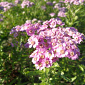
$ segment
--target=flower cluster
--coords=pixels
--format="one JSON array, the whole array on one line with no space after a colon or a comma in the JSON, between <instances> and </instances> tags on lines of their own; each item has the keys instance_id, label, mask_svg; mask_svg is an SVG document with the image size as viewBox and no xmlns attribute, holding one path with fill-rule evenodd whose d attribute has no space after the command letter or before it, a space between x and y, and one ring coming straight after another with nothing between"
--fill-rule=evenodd
<instances>
[{"instance_id":1,"label":"flower cluster","mask_svg":"<svg viewBox=\"0 0 85 85\"><path fill-rule=\"evenodd\" d=\"M83 0L66 0L63 2L67 3L71 3L69 4L73 3L74 5L78 5L83 3L85 1Z\"/></svg>"},{"instance_id":2,"label":"flower cluster","mask_svg":"<svg viewBox=\"0 0 85 85\"><path fill-rule=\"evenodd\" d=\"M21 31L21 26L18 25L18 26L12 28L10 34L13 34L14 32L14 37L17 37L18 36L18 32Z\"/></svg>"},{"instance_id":3,"label":"flower cluster","mask_svg":"<svg viewBox=\"0 0 85 85\"><path fill-rule=\"evenodd\" d=\"M17 40L19 35L25 36L26 30L28 28L26 26L28 26L28 25L30 26L30 25L32 25L32 23L36 23L36 26L37 26L37 22L38 22L38 24L42 22L41 20L38 20L35 18L33 20L27 20L25 24L23 24L20 26L20 25L18 25L14 27L11 30L10 33L12 35L14 36L15 41L13 43L10 43L12 47L17 46L17 44L16 43L18 40ZM24 44L25 48L28 48L29 45L28 45L28 43ZM16 42L15 41L16 41ZM22 43L22 42L21 42Z\"/></svg>"},{"instance_id":4,"label":"flower cluster","mask_svg":"<svg viewBox=\"0 0 85 85\"><path fill-rule=\"evenodd\" d=\"M46 10L46 6L41 6L42 11L43 10Z\"/></svg>"},{"instance_id":5,"label":"flower cluster","mask_svg":"<svg viewBox=\"0 0 85 85\"><path fill-rule=\"evenodd\" d=\"M57 61L58 60L60 59L58 58L68 57L70 59L74 60L78 59L79 54L80 56L80 51L78 47L77 48L77 44L80 44L83 39L85 39L83 34L78 32L75 28L71 27L63 28L59 26L61 26L65 24L59 19L55 19L53 18L48 21L43 22L43 25L37 24L39 23L32 25L34 24L28 25L26 25L26 31L28 35L28 36L32 36L28 39L29 48L34 47L32 48L36 48L36 49L30 56L31 59L32 57L32 61L34 65L35 63L35 67L40 70L41 70L46 67L48 68L48 67L52 66L52 63Z\"/></svg>"},{"instance_id":6,"label":"flower cluster","mask_svg":"<svg viewBox=\"0 0 85 85\"><path fill-rule=\"evenodd\" d=\"M53 4L54 3L50 2L45 3L48 5L53 6Z\"/></svg>"},{"instance_id":7,"label":"flower cluster","mask_svg":"<svg viewBox=\"0 0 85 85\"><path fill-rule=\"evenodd\" d=\"M37 26L39 26L39 23L43 22L41 20L37 20L35 17L33 20L27 20L26 23L20 26L20 25L18 25L12 28L10 32L10 34L13 34L14 35L14 37L17 37L18 36L19 32L26 32L26 29L28 29L29 26L30 26L30 28L32 27L33 29L35 25L35 29ZM31 24L35 22L36 24ZM30 34L32 33L29 33L29 35L31 36ZM37 22L39 22L37 23ZM32 31L30 30L30 31ZM33 26L33 27L32 26ZM36 29L37 30L37 29Z\"/></svg>"},{"instance_id":8,"label":"flower cluster","mask_svg":"<svg viewBox=\"0 0 85 85\"><path fill-rule=\"evenodd\" d=\"M61 3L57 3L56 5L55 3L54 9L58 8L57 9L59 10L58 15L58 16L62 17L66 17L65 12L66 12L66 8L65 7L61 7Z\"/></svg>"},{"instance_id":9,"label":"flower cluster","mask_svg":"<svg viewBox=\"0 0 85 85\"><path fill-rule=\"evenodd\" d=\"M20 2L20 0L15 0L15 4L19 4Z\"/></svg>"},{"instance_id":10,"label":"flower cluster","mask_svg":"<svg viewBox=\"0 0 85 85\"><path fill-rule=\"evenodd\" d=\"M53 8L55 9L56 8L59 10L58 15L58 16L62 17L66 17L66 13L65 15L66 11L66 8L61 6L65 3L70 3L70 4L73 3L74 5L78 5L83 4L84 0L66 0L64 1L59 1L59 3L55 4ZM67 5L68 4L66 4L66 5Z\"/></svg>"},{"instance_id":11,"label":"flower cluster","mask_svg":"<svg viewBox=\"0 0 85 85\"><path fill-rule=\"evenodd\" d=\"M4 2L0 2L0 7L5 11L6 11L12 7L14 6L13 3Z\"/></svg>"},{"instance_id":12,"label":"flower cluster","mask_svg":"<svg viewBox=\"0 0 85 85\"><path fill-rule=\"evenodd\" d=\"M80 56L80 51L77 45L78 44L80 44L83 39L85 39L84 35L82 33L78 32L78 30L73 27L65 27L67 28L61 27L65 24L58 18L52 18L52 19L44 21L43 24L38 23L32 24L31 22L27 21L24 25L20 26L17 26L12 29L10 33L10 34L15 33L17 37L17 34L16 33L20 31L25 31L29 37L28 42L24 45L30 48L32 47L37 49L30 55L30 59L31 57L32 59L33 64L35 64L36 69L42 70L43 69L46 67L48 68L48 67L52 66L52 63L58 61L60 57L61 58L68 57L70 59L74 60L78 59L79 54Z\"/></svg>"},{"instance_id":13,"label":"flower cluster","mask_svg":"<svg viewBox=\"0 0 85 85\"><path fill-rule=\"evenodd\" d=\"M66 17L65 13L66 12L60 11L58 12L58 16L62 17Z\"/></svg>"},{"instance_id":14,"label":"flower cluster","mask_svg":"<svg viewBox=\"0 0 85 85\"><path fill-rule=\"evenodd\" d=\"M26 7L24 6L31 7L33 4L34 6L34 3L29 1L30 0L24 0L21 5L22 8Z\"/></svg>"}]
</instances>

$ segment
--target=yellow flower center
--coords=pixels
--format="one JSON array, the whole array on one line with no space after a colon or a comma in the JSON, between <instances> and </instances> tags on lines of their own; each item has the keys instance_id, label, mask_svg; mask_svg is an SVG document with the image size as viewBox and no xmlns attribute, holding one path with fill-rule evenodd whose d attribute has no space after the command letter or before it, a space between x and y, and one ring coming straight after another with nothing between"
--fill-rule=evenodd
<instances>
[{"instance_id":1,"label":"yellow flower center","mask_svg":"<svg viewBox=\"0 0 85 85\"><path fill-rule=\"evenodd\" d=\"M53 54L49 53L49 57L50 56Z\"/></svg>"},{"instance_id":2,"label":"yellow flower center","mask_svg":"<svg viewBox=\"0 0 85 85\"><path fill-rule=\"evenodd\" d=\"M45 63L48 64L49 64L49 61L47 59Z\"/></svg>"},{"instance_id":3,"label":"yellow flower center","mask_svg":"<svg viewBox=\"0 0 85 85\"><path fill-rule=\"evenodd\" d=\"M58 43L61 43L61 40L58 40Z\"/></svg>"},{"instance_id":4,"label":"yellow flower center","mask_svg":"<svg viewBox=\"0 0 85 85\"><path fill-rule=\"evenodd\" d=\"M57 43L52 43L53 46L57 45L55 44Z\"/></svg>"},{"instance_id":5,"label":"yellow flower center","mask_svg":"<svg viewBox=\"0 0 85 85\"><path fill-rule=\"evenodd\" d=\"M62 47L62 44L60 44L59 47Z\"/></svg>"},{"instance_id":6,"label":"yellow flower center","mask_svg":"<svg viewBox=\"0 0 85 85\"><path fill-rule=\"evenodd\" d=\"M42 65L43 64L39 62L38 66L41 67Z\"/></svg>"},{"instance_id":7,"label":"yellow flower center","mask_svg":"<svg viewBox=\"0 0 85 85\"><path fill-rule=\"evenodd\" d=\"M36 59L38 58L34 58L34 61L38 60Z\"/></svg>"},{"instance_id":8,"label":"yellow flower center","mask_svg":"<svg viewBox=\"0 0 85 85\"><path fill-rule=\"evenodd\" d=\"M48 47L48 43L45 43L45 46Z\"/></svg>"},{"instance_id":9,"label":"yellow flower center","mask_svg":"<svg viewBox=\"0 0 85 85\"><path fill-rule=\"evenodd\" d=\"M70 49L70 46L66 46L67 49Z\"/></svg>"},{"instance_id":10,"label":"yellow flower center","mask_svg":"<svg viewBox=\"0 0 85 85\"><path fill-rule=\"evenodd\" d=\"M41 55L42 60L44 57L44 55Z\"/></svg>"},{"instance_id":11,"label":"yellow flower center","mask_svg":"<svg viewBox=\"0 0 85 85\"><path fill-rule=\"evenodd\" d=\"M76 47L78 46L74 45L75 48L78 48Z\"/></svg>"},{"instance_id":12,"label":"yellow flower center","mask_svg":"<svg viewBox=\"0 0 85 85\"><path fill-rule=\"evenodd\" d=\"M29 30L29 33L32 33L32 30Z\"/></svg>"},{"instance_id":13,"label":"yellow flower center","mask_svg":"<svg viewBox=\"0 0 85 85\"><path fill-rule=\"evenodd\" d=\"M44 45L40 44L40 48L43 48L43 46Z\"/></svg>"},{"instance_id":14,"label":"yellow flower center","mask_svg":"<svg viewBox=\"0 0 85 85\"><path fill-rule=\"evenodd\" d=\"M74 52L70 52L70 55L73 56L74 54Z\"/></svg>"},{"instance_id":15,"label":"yellow flower center","mask_svg":"<svg viewBox=\"0 0 85 85\"><path fill-rule=\"evenodd\" d=\"M56 50L52 53L56 54Z\"/></svg>"},{"instance_id":16,"label":"yellow flower center","mask_svg":"<svg viewBox=\"0 0 85 85\"><path fill-rule=\"evenodd\" d=\"M77 42L78 40L77 36L76 38L75 38Z\"/></svg>"},{"instance_id":17,"label":"yellow flower center","mask_svg":"<svg viewBox=\"0 0 85 85\"><path fill-rule=\"evenodd\" d=\"M66 51L62 50L61 49L60 54L64 54L65 52Z\"/></svg>"},{"instance_id":18,"label":"yellow flower center","mask_svg":"<svg viewBox=\"0 0 85 85\"><path fill-rule=\"evenodd\" d=\"M36 43L33 41L30 43L33 45Z\"/></svg>"}]
</instances>

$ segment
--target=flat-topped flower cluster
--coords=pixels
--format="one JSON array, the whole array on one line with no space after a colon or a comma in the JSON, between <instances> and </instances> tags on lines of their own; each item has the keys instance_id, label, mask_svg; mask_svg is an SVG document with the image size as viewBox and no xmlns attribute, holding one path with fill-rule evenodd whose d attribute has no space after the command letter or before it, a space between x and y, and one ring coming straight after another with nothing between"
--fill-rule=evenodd
<instances>
[{"instance_id":1,"label":"flat-topped flower cluster","mask_svg":"<svg viewBox=\"0 0 85 85\"><path fill-rule=\"evenodd\" d=\"M84 0L66 0L63 2L67 3L71 3L69 4L73 3L75 5L83 4Z\"/></svg>"},{"instance_id":2,"label":"flat-topped flower cluster","mask_svg":"<svg viewBox=\"0 0 85 85\"><path fill-rule=\"evenodd\" d=\"M33 4L34 6L34 3L29 1L30 0L23 0L22 4L21 5L22 8L26 7L24 6L31 7Z\"/></svg>"},{"instance_id":3,"label":"flat-topped flower cluster","mask_svg":"<svg viewBox=\"0 0 85 85\"><path fill-rule=\"evenodd\" d=\"M19 0L15 0L15 4L18 4L22 1Z\"/></svg>"},{"instance_id":4,"label":"flat-topped flower cluster","mask_svg":"<svg viewBox=\"0 0 85 85\"><path fill-rule=\"evenodd\" d=\"M22 31L26 31L27 35L30 36L28 40L27 44L29 44L29 48L34 47L32 48L36 48L36 49L30 56L31 59L32 57L32 61L34 65L35 63L35 67L40 70L44 69L45 67L49 68L48 67L52 66L52 63L58 61L60 57L61 58L68 57L70 59L74 60L78 59L79 54L80 56L80 51L77 45L78 43L79 45L84 38L85 40L84 34L83 34L79 32L78 31L78 30L73 27L67 27L65 28L63 27L64 23L58 18L52 18L52 19L44 21L42 25L39 23L37 23L33 24L29 22L30 23L26 23L22 26L17 28L13 28L17 31L15 32ZM12 30L11 33L12 35Z\"/></svg>"},{"instance_id":5,"label":"flat-topped flower cluster","mask_svg":"<svg viewBox=\"0 0 85 85\"><path fill-rule=\"evenodd\" d=\"M6 11L12 7L16 5L13 5L13 3L5 2L0 2L0 7L2 7L2 10L5 11Z\"/></svg>"}]
</instances>

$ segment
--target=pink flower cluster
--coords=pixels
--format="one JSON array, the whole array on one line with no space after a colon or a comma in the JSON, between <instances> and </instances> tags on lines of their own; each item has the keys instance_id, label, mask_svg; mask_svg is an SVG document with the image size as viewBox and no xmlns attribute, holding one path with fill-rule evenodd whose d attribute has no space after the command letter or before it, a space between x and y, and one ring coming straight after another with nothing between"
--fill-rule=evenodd
<instances>
[{"instance_id":1,"label":"pink flower cluster","mask_svg":"<svg viewBox=\"0 0 85 85\"><path fill-rule=\"evenodd\" d=\"M14 6L13 3L4 2L0 2L0 6L3 7L3 10L6 11L12 7Z\"/></svg>"},{"instance_id":2,"label":"pink flower cluster","mask_svg":"<svg viewBox=\"0 0 85 85\"><path fill-rule=\"evenodd\" d=\"M48 5L53 6L53 4L54 3L50 2L45 3Z\"/></svg>"},{"instance_id":3,"label":"pink flower cluster","mask_svg":"<svg viewBox=\"0 0 85 85\"><path fill-rule=\"evenodd\" d=\"M46 10L46 6L41 6L42 11L43 10Z\"/></svg>"},{"instance_id":4,"label":"pink flower cluster","mask_svg":"<svg viewBox=\"0 0 85 85\"><path fill-rule=\"evenodd\" d=\"M28 35L28 36L32 36L28 39L29 48L34 47L32 48L36 48L36 50L30 55L30 59L31 57L32 59L33 64L35 64L36 69L42 70L43 69L46 67L48 68L48 67L52 66L52 63L55 62L61 58L68 57L70 59L74 60L78 59L79 54L80 56L80 51L77 45L78 44L80 44L83 39L85 39L84 35L83 34L78 32L74 27L70 27L62 28L61 26L65 24L59 19L55 19L53 18L48 21L43 22L43 25L41 25L37 23L33 25L34 24L26 25L27 30L26 28L26 31Z\"/></svg>"},{"instance_id":5,"label":"pink flower cluster","mask_svg":"<svg viewBox=\"0 0 85 85\"><path fill-rule=\"evenodd\" d=\"M10 34L13 34L15 38L18 36L19 32L26 32L26 29L28 29L29 26L30 26L30 29L29 29L31 31L30 29L32 28L34 28L35 25L35 29L33 33L35 32L35 30L37 30L36 27L39 26L39 23L43 22L41 20L38 20L35 18L33 20L27 20L26 23L20 26L20 25L18 25L12 28L10 32ZM31 32L29 32L29 36L31 36L32 33ZM35 22L36 24L32 24L32 22ZM39 22L37 23L37 22ZM32 26L33 26L33 27ZM32 30L33 30L33 29Z\"/></svg>"},{"instance_id":6,"label":"pink flower cluster","mask_svg":"<svg viewBox=\"0 0 85 85\"><path fill-rule=\"evenodd\" d=\"M19 33L19 32L26 32L26 30L30 26L31 27L31 26L34 26L32 23L32 21L34 23L35 22L36 23L35 26L38 26L40 22L41 23L42 21L41 20L38 20L35 18L33 20L27 20L25 24L22 24L21 26L20 25L18 25L12 28L10 32L10 34L13 34L14 35L14 37L17 37ZM37 21L38 23L36 23ZM34 27L33 27L34 28ZM36 30L37 30L37 29ZM30 34L30 33L29 33ZM31 36L31 35L30 36Z\"/></svg>"},{"instance_id":7,"label":"pink flower cluster","mask_svg":"<svg viewBox=\"0 0 85 85\"><path fill-rule=\"evenodd\" d=\"M33 4L34 6L34 3L29 1L30 0L24 0L21 5L22 8L26 7L24 6L31 7Z\"/></svg>"},{"instance_id":8,"label":"pink flower cluster","mask_svg":"<svg viewBox=\"0 0 85 85\"><path fill-rule=\"evenodd\" d=\"M61 7L61 3L57 3L59 4L55 4L54 9L57 8L59 10L58 15L58 16L62 17L66 17L65 12L66 12L66 8L65 7Z\"/></svg>"},{"instance_id":9,"label":"pink flower cluster","mask_svg":"<svg viewBox=\"0 0 85 85\"><path fill-rule=\"evenodd\" d=\"M29 22L30 23L26 23L20 27L21 26L17 26L16 29L14 27L14 31L12 28L11 33L12 33L15 31L15 33L19 31L26 31L27 35L30 36L27 43L24 45L30 48L32 47L37 49L30 55L30 59L31 57L32 59L33 64L35 64L36 69L42 70L43 69L46 67L48 68L52 66L53 62L55 62L59 60L59 58L69 57L67 58L74 60L78 59L79 54L80 56L80 51L77 45L78 44L80 44L83 40L84 38L85 40L84 34L83 34L79 32L78 31L78 30L73 27L67 27L65 28L61 27L65 24L58 18L52 18L52 19L44 21L42 25L39 23L37 23L33 24Z\"/></svg>"},{"instance_id":10,"label":"pink flower cluster","mask_svg":"<svg viewBox=\"0 0 85 85\"><path fill-rule=\"evenodd\" d=\"M58 12L58 16L62 17L66 17L65 13L66 12L60 11Z\"/></svg>"},{"instance_id":11,"label":"pink flower cluster","mask_svg":"<svg viewBox=\"0 0 85 85\"><path fill-rule=\"evenodd\" d=\"M14 34L14 37L17 37L18 36L18 32L22 30L20 30L21 28L22 27L18 25L18 26L12 28L10 34Z\"/></svg>"},{"instance_id":12,"label":"pink flower cluster","mask_svg":"<svg viewBox=\"0 0 85 85\"><path fill-rule=\"evenodd\" d=\"M67 3L71 3L69 4L73 3L74 5L78 5L83 3L85 1L83 0L66 0L63 2Z\"/></svg>"},{"instance_id":13,"label":"pink flower cluster","mask_svg":"<svg viewBox=\"0 0 85 85\"><path fill-rule=\"evenodd\" d=\"M20 2L20 0L15 0L15 4L19 4Z\"/></svg>"}]
</instances>

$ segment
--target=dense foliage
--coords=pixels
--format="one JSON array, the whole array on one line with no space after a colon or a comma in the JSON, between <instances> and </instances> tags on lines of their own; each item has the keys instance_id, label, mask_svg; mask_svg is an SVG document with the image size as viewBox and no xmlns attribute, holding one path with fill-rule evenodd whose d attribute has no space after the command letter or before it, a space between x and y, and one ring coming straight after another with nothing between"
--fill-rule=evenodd
<instances>
[{"instance_id":1,"label":"dense foliage","mask_svg":"<svg viewBox=\"0 0 85 85\"><path fill-rule=\"evenodd\" d=\"M85 9L84 0L56 0L6 0L0 0L0 85L84 85L85 83L85 40L84 34L85 36ZM71 50L69 52L68 48L69 49ZM43 66L41 64L42 62Z\"/></svg>"}]
</instances>

